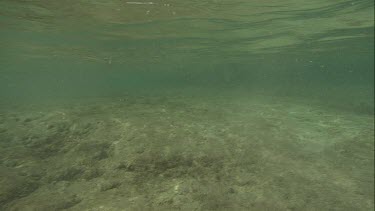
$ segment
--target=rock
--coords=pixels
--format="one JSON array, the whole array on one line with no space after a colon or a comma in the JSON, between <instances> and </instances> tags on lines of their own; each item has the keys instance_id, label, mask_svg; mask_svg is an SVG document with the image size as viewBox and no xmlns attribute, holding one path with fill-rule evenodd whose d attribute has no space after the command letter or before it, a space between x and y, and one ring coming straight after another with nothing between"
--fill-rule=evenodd
<instances>
[{"instance_id":1,"label":"rock","mask_svg":"<svg viewBox=\"0 0 375 211\"><path fill-rule=\"evenodd\" d=\"M16 171L13 170L9 168L3 167L1 167L0 170L1 173L0 178L0 210L4 210L1 208L3 207L8 203L12 201L26 196L38 189L39 185L39 184L25 177L17 175Z\"/></svg>"},{"instance_id":2,"label":"rock","mask_svg":"<svg viewBox=\"0 0 375 211\"><path fill-rule=\"evenodd\" d=\"M122 184L120 182L116 181L106 181L99 185L100 187L100 191L105 191L113 189L118 187Z\"/></svg>"}]
</instances>

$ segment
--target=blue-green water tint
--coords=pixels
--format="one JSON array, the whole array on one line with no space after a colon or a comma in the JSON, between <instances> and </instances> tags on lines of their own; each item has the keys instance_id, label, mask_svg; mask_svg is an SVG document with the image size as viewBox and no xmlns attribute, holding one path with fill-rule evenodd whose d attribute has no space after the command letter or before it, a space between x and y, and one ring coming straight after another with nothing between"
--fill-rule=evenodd
<instances>
[{"instance_id":1,"label":"blue-green water tint","mask_svg":"<svg viewBox=\"0 0 375 211\"><path fill-rule=\"evenodd\" d=\"M241 1L173 2L128 2L124 1L56 2L35 1L31 2L15 1L1 1L1 72L1 95L6 98L22 99L24 95L57 97L75 95L106 96L127 91L131 88L148 89L181 89L189 87L201 87L206 90L236 86L256 90L267 90L278 95L277 89L285 94L320 95L324 92L328 95L346 95L348 89L362 101L373 103L373 5L371 1L307 2L245 2Z\"/></svg>"},{"instance_id":2,"label":"blue-green water tint","mask_svg":"<svg viewBox=\"0 0 375 211\"><path fill-rule=\"evenodd\" d=\"M152 207L158 209L216 210L220 208L238 210L329 210L373 210L373 157L374 71L374 2L369 0L255 1L233 0L173 1L70 0L58 1L36 0L0 0L0 109L0 139L4 152L0 151L1 167L6 181L14 175L23 174L3 192L12 193L0 195L0 209L23 209L28 203L34 204L44 197L43 184L72 187L78 181L86 181L80 189L88 188L87 193L75 192L73 187L67 191L68 198L54 198L61 204L33 205L36 210L51 210L63 207L74 210L95 209L103 205L107 210L144 209ZM95 193L95 184L114 177L116 182L102 185L99 192L110 190L113 201ZM117 154L130 155L132 163L123 164ZM13 110L13 105L34 106L30 111ZM108 169L124 169L128 172L122 177ZM129 203L124 205L114 203L123 194ZM183 150L175 146L171 137L182 141ZM26 173L36 169L44 169L37 172L39 180ZM52 162L68 156L72 159L58 164ZM133 188L131 193L121 189L126 184ZM62 173L50 166L59 166L67 171ZM154 192L141 184L154 184ZM77 99L86 106L64 106L77 103ZM86 202L89 197L98 200L98 204ZM63 107L49 107L51 101ZM131 143L118 149L122 142ZM9 147L6 143L14 143L15 148ZM157 175L168 179L159 181ZM297 188L308 185L312 189ZM175 172L184 172L186 178ZM143 151L137 146L147 146ZM31 187L23 189L16 185ZM124 101L130 104L115 104ZM28 166L35 168L24 170Z\"/></svg>"}]
</instances>

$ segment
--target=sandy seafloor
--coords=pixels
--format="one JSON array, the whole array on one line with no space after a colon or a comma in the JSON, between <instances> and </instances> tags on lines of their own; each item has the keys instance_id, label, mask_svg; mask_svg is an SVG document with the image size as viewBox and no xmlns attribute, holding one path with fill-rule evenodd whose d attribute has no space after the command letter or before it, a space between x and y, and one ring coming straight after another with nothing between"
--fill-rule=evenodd
<instances>
[{"instance_id":1,"label":"sandy seafloor","mask_svg":"<svg viewBox=\"0 0 375 211\"><path fill-rule=\"evenodd\" d=\"M338 110L301 100L255 96L209 97L129 97L107 98L65 103L35 104L7 106L2 105L0 115L0 210L33 210L38 211L65 210L259 210L374 210L374 118L372 113Z\"/></svg>"}]
</instances>

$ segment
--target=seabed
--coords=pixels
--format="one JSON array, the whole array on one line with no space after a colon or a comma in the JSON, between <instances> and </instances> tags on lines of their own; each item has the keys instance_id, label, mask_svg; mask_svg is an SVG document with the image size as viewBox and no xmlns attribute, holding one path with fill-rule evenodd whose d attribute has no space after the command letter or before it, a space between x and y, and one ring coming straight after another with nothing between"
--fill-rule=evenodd
<instances>
[{"instance_id":1,"label":"seabed","mask_svg":"<svg viewBox=\"0 0 375 211\"><path fill-rule=\"evenodd\" d=\"M0 198L1 210L179 210L374 210L374 115L370 114L339 110L300 100L260 96L222 97L151 96L139 97L129 97L107 98L42 105L34 104L1 108L0 123L0 160L1 164L0 185Z\"/></svg>"}]
</instances>

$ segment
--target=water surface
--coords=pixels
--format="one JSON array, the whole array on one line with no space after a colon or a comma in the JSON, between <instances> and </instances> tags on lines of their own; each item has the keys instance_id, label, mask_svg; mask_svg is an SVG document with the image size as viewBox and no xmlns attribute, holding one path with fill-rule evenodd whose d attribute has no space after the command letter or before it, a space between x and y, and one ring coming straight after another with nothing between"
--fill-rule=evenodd
<instances>
[{"instance_id":1,"label":"water surface","mask_svg":"<svg viewBox=\"0 0 375 211\"><path fill-rule=\"evenodd\" d=\"M66 0L62 1L30 0L1 0L0 6L0 209L7 210L137 210L160 209L187 210L374 210L374 132L374 2L369 0L259 1L229 0L174 1Z\"/></svg>"}]
</instances>

